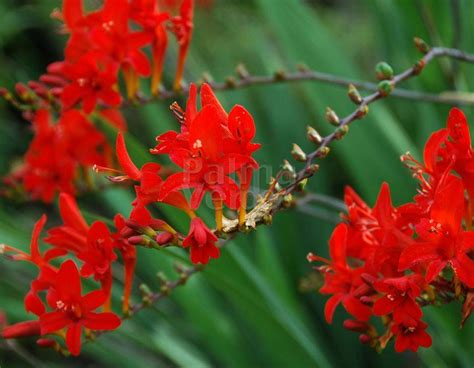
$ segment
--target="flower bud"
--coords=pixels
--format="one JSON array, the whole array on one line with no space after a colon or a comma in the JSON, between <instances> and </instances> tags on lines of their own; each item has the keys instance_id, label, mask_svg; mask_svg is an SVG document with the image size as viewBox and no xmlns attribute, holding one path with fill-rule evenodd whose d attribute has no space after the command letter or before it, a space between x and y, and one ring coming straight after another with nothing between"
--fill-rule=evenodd
<instances>
[{"instance_id":1,"label":"flower bud","mask_svg":"<svg viewBox=\"0 0 474 368\"><path fill-rule=\"evenodd\" d=\"M352 84L349 84L348 91L348 95L352 102L353 102L358 105L362 103L362 98L359 92L356 87Z\"/></svg>"},{"instance_id":2,"label":"flower bud","mask_svg":"<svg viewBox=\"0 0 474 368\"><path fill-rule=\"evenodd\" d=\"M273 219L271 214L265 214L262 219L264 224L266 225L270 225L271 224Z\"/></svg>"},{"instance_id":3,"label":"flower bud","mask_svg":"<svg viewBox=\"0 0 474 368\"><path fill-rule=\"evenodd\" d=\"M156 242L160 245L164 245L170 243L173 239L174 235L168 232L160 232L155 238Z\"/></svg>"},{"instance_id":4,"label":"flower bud","mask_svg":"<svg viewBox=\"0 0 474 368\"><path fill-rule=\"evenodd\" d=\"M367 115L369 111L369 109L368 105L363 105L357 110L356 115L357 119L361 119Z\"/></svg>"},{"instance_id":5,"label":"flower bud","mask_svg":"<svg viewBox=\"0 0 474 368\"><path fill-rule=\"evenodd\" d=\"M295 170L293 166L286 160L283 161L282 170L291 174L295 174Z\"/></svg>"},{"instance_id":6,"label":"flower bud","mask_svg":"<svg viewBox=\"0 0 474 368\"><path fill-rule=\"evenodd\" d=\"M425 63L421 58L420 60L415 63L413 67L413 74L416 75L420 74L424 68L426 64Z\"/></svg>"},{"instance_id":7,"label":"flower bud","mask_svg":"<svg viewBox=\"0 0 474 368\"><path fill-rule=\"evenodd\" d=\"M307 138L312 142L316 144L320 144L322 142L322 138L320 134L312 127L308 125L307 128Z\"/></svg>"},{"instance_id":8,"label":"flower bud","mask_svg":"<svg viewBox=\"0 0 474 368\"><path fill-rule=\"evenodd\" d=\"M415 47L422 53L425 54L429 52L431 48L424 40L418 37L415 37L414 40Z\"/></svg>"},{"instance_id":9,"label":"flower bud","mask_svg":"<svg viewBox=\"0 0 474 368\"><path fill-rule=\"evenodd\" d=\"M392 67L387 63L385 62L380 62L376 65L375 69L376 79L379 80L385 80L392 79L394 74Z\"/></svg>"},{"instance_id":10,"label":"flower bud","mask_svg":"<svg viewBox=\"0 0 474 368\"><path fill-rule=\"evenodd\" d=\"M277 81L282 81L286 79L286 72L284 70L280 69L281 70L277 70L274 74L274 79Z\"/></svg>"},{"instance_id":11,"label":"flower bud","mask_svg":"<svg viewBox=\"0 0 474 368\"><path fill-rule=\"evenodd\" d=\"M313 164L311 165L306 169L306 173L313 175L314 174L319 170L319 165L317 164Z\"/></svg>"},{"instance_id":12,"label":"flower bud","mask_svg":"<svg viewBox=\"0 0 474 368\"><path fill-rule=\"evenodd\" d=\"M302 180L297 183L296 190L299 191L304 191L308 181L308 179L306 178Z\"/></svg>"},{"instance_id":13,"label":"flower bud","mask_svg":"<svg viewBox=\"0 0 474 368\"><path fill-rule=\"evenodd\" d=\"M326 110L325 117L328 122L335 126L337 126L340 124L340 120L336 113L329 107L327 107Z\"/></svg>"},{"instance_id":14,"label":"flower bud","mask_svg":"<svg viewBox=\"0 0 474 368\"><path fill-rule=\"evenodd\" d=\"M144 243L144 237L140 235L136 235L138 236L132 236L128 238L128 243L132 245L140 245Z\"/></svg>"},{"instance_id":15,"label":"flower bud","mask_svg":"<svg viewBox=\"0 0 474 368\"><path fill-rule=\"evenodd\" d=\"M214 79L210 73L208 72L204 72L202 75L202 80L204 83L208 83L209 84L213 82L214 80Z\"/></svg>"},{"instance_id":16,"label":"flower bud","mask_svg":"<svg viewBox=\"0 0 474 368\"><path fill-rule=\"evenodd\" d=\"M338 127L335 132L335 136L337 140L339 140L343 138L348 132L349 131L349 127L348 125L344 125L339 127Z\"/></svg>"},{"instance_id":17,"label":"flower bud","mask_svg":"<svg viewBox=\"0 0 474 368\"><path fill-rule=\"evenodd\" d=\"M302 73L309 72L310 70L310 69L306 64L302 63L298 63L296 67L298 71Z\"/></svg>"},{"instance_id":18,"label":"flower bud","mask_svg":"<svg viewBox=\"0 0 474 368\"><path fill-rule=\"evenodd\" d=\"M41 338L37 340L36 343L39 347L48 348L52 348L55 350L57 350L57 346L58 344L55 340L47 338Z\"/></svg>"},{"instance_id":19,"label":"flower bud","mask_svg":"<svg viewBox=\"0 0 474 368\"><path fill-rule=\"evenodd\" d=\"M283 208L288 208L293 207L294 203L294 200L292 194L288 194L283 197L282 204Z\"/></svg>"},{"instance_id":20,"label":"flower bud","mask_svg":"<svg viewBox=\"0 0 474 368\"><path fill-rule=\"evenodd\" d=\"M237 86L237 82L235 78L232 76L228 76L225 81L226 87L231 88L231 89L236 87Z\"/></svg>"},{"instance_id":21,"label":"flower bud","mask_svg":"<svg viewBox=\"0 0 474 368\"><path fill-rule=\"evenodd\" d=\"M390 95L394 88L394 83L388 80L382 80L378 85L378 92L379 92L381 96L385 97L389 95Z\"/></svg>"},{"instance_id":22,"label":"flower bud","mask_svg":"<svg viewBox=\"0 0 474 368\"><path fill-rule=\"evenodd\" d=\"M364 344L368 344L371 340L369 336L365 334L361 334L359 337L359 339L360 343Z\"/></svg>"},{"instance_id":23,"label":"flower bud","mask_svg":"<svg viewBox=\"0 0 474 368\"><path fill-rule=\"evenodd\" d=\"M330 152L330 148L326 146L322 147L318 150L318 157L323 158L327 157L327 156Z\"/></svg>"},{"instance_id":24,"label":"flower bud","mask_svg":"<svg viewBox=\"0 0 474 368\"><path fill-rule=\"evenodd\" d=\"M152 295L152 292L148 286L148 285L142 283L142 284L139 285L139 290L143 297Z\"/></svg>"},{"instance_id":25,"label":"flower bud","mask_svg":"<svg viewBox=\"0 0 474 368\"><path fill-rule=\"evenodd\" d=\"M40 324L38 320L34 321L27 321L21 322L5 327L2 332L3 339L17 338L21 337L38 336L41 334Z\"/></svg>"},{"instance_id":26,"label":"flower bud","mask_svg":"<svg viewBox=\"0 0 474 368\"><path fill-rule=\"evenodd\" d=\"M365 332L367 331L369 327L367 323L368 322L364 322L355 320L348 319L343 322L343 327L346 329L357 332Z\"/></svg>"},{"instance_id":27,"label":"flower bud","mask_svg":"<svg viewBox=\"0 0 474 368\"><path fill-rule=\"evenodd\" d=\"M250 75L250 74L247 69L245 65L241 63L237 66L236 71L237 74L240 79L247 79Z\"/></svg>"},{"instance_id":28,"label":"flower bud","mask_svg":"<svg viewBox=\"0 0 474 368\"><path fill-rule=\"evenodd\" d=\"M303 162L306 161L306 155L302 149L296 144L294 143L292 147L291 154L295 160Z\"/></svg>"}]
</instances>

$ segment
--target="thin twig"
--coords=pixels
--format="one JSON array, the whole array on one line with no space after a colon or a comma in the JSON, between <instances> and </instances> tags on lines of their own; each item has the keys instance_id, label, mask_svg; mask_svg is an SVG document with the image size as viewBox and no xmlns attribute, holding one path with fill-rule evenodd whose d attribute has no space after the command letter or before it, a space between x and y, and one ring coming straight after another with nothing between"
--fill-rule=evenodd
<instances>
[{"instance_id":1,"label":"thin twig","mask_svg":"<svg viewBox=\"0 0 474 368\"><path fill-rule=\"evenodd\" d=\"M223 91L241 89L253 86L283 83L291 83L309 81L326 83L347 88L348 84L352 84L359 89L374 92L378 90L378 85L374 83L357 80L341 77L331 74L308 69L304 69L296 72L278 72L273 75L262 76L258 75L252 75L242 76L237 79L231 77L225 82L208 82L214 91ZM474 95L452 91L445 91L438 93L427 93L403 89L398 89L392 92L392 96L405 99L451 105L455 104L464 105L470 105L474 104ZM142 96L138 96L136 103L140 105L150 103L159 100L164 100L176 98L187 93L185 90L179 92L163 89L157 97Z\"/></svg>"},{"instance_id":2,"label":"thin twig","mask_svg":"<svg viewBox=\"0 0 474 368\"><path fill-rule=\"evenodd\" d=\"M323 157L327 154L323 153L331 143L339 137L338 132L342 127L347 126L353 122L365 116L369 105L378 100L388 96L381 91L378 91L363 98L361 103L357 109L341 120L335 131L323 138L319 147L308 155L305 163L305 167L298 172L295 181L285 188L285 193L291 193L297 187L298 183L305 179L310 177L314 174L310 169L312 163L318 157ZM443 57L447 57L465 62L474 63L474 55L466 53L457 49L453 49L440 47L434 47L427 52L415 65L408 69L393 77L391 81L394 89L400 83L420 74L425 67L436 58Z\"/></svg>"}]
</instances>

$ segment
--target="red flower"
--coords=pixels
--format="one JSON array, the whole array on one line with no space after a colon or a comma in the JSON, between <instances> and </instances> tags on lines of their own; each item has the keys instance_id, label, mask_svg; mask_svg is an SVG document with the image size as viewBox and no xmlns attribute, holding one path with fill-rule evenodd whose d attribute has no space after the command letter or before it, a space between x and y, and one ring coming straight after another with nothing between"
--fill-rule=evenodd
<instances>
[{"instance_id":1,"label":"red flower","mask_svg":"<svg viewBox=\"0 0 474 368\"><path fill-rule=\"evenodd\" d=\"M120 319L113 313L97 313L93 311L104 304L107 298L106 294L100 290L91 292L82 297L80 276L76 266L73 261L69 260L62 264L57 276L55 287L48 292L48 304L55 311L43 314L40 318L41 334L44 335L52 333L65 328L67 329L66 338L66 343L68 348L72 355L79 355L81 348L81 336L83 327L94 330L113 330L119 327L121 323Z\"/></svg>"},{"instance_id":2,"label":"red flower","mask_svg":"<svg viewBox=\"0 0 474 368\"><path fill-rule=\"evenodd\" d=\"M373 310L375 315L382 316L393 312L393 317L395 321L400 322L408 318L412 318L418 321L422 316L422 312L420 306L417 304L416 299L421 293L421 288L424 284L424 280L422 276L414 274L416 275L405 276L397 278L389 278L380 280L374 283L374 288L379 292L385 294L374 303Z\"/></svg>"},{"instance_id":3,"label":"red flower","mask_svg":"<svg viewBox=\"0 0 474 368\"><path fill-rule=\"evenodd\" d=\"M361 274L365 272L362 268L354 269L347 264L346 254L347 244L347 224L339 224L335 229L330 240L330 250L331 262L325 259L311 254L308 255L308 261L321 261L328 264L319 268L324 274L325 281L323 286L319 292L323 294L332 294L331 298L326 302L325 309L325 318L328 323L332 323L334 313L337 306L342 303L345 309L358 320L363 321L367 321L370 317L372 313L370 308L362 303L359 298L367 291L368 287L361 278Z\"/></svg>"},{"instance_id":4,"label":"red flower","mask_svg":"<svg viewBox=\"0 0 474 368\"><path fill-rule=\"evenodd\" d=\"M426 347L430 347L432 343L432 339L425 330L427 326L427 324L421 321L413 319L408 319L400 323L396 324L392 327L392 331L396 337L395 345L395 349L398 353L404 351L408 349L416 352L419 346Z\"/></svg>"},{"instance_id":5,"label":"red flower","mask_svg":"<svg viewBox=\"0 0 474 368\"><path fill-rule=\"evenodd\" d=\"M92 112L99 101L112 106L120 105L121 101L121 97L117 90L117 81L118 64L104 61L99 54L90 53L84 55L75 64L65 62L63 69L64 76L71 81L63 90L61 96L61 100L65 109L69 109L73 107L78 103L82 101L82 108L87 115Z\"/></svg>"},{"instance_id":6,"label":"red flower","mask_svg":"<svg viewBox=\"0 0 474 368\"><path fill-rule=\"evenodd\" d=\"M190 253L191 261L196 264L200 263L203 264L207 264L210 258L218 259L221 250L215 245L218 239L200 218L196 217L192 219L188 236L183 240L183 247L191 247Z\"/></svg>"},{"instance_id":7,"label":"red flower","mask_svg":"<svg viewBox=\"0 0 474 368\"><path fill-rule=\"evenodd\" d=\"M474 267L474 262L471 257L471 253L474 249L474 231L462 231L462 221L465 205L463 181L454 175L450 175L435 195L429 217L421 219L416 226L419 241L409 247L402 253L399 266L401 270L407 269L421 263L427 266L426 279L429 283L449 264L461 281L469 287L474 287L474 277L472 271Z\"/></svg>"},{"instance_id":8,"label":"red flower","mask_svg":"<svg viewBox=\"0 0 474 368\"><path fill-rule=\"evenodd\" d=\"M244 168L243 181L244 188L248 188L250 175L246 170L258 167L251 155L259 146L251 143L255 130L253 120L250 115L243 107L237 106L233 108L229 118L207 83L201 87L201 95L202 109L197 112L196 99L197 92L195 85L191 86L186 112L181 115L179 107L174 109L182 116L183 122L180 133L169 132L157 138L160 142L151 153L164 154L169 154L172 161L182 168L183 172L176 173L168 177L162 187L162 198L171 192L188 188L194 189L191 199L191 207L195 209L199 207L205 192L213 192L213 197L224 201L231 208L239 207L239 190L237 184L229 175Z\"/></svg>"}]
</instances>

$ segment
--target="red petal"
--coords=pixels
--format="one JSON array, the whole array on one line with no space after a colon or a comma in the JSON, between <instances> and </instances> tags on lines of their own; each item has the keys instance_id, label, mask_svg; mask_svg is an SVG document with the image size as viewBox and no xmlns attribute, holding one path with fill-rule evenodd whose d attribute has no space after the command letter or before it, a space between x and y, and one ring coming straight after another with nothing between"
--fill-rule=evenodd
<instances>
[{"instance_id":1,"label":"red petal","mask_svg":"<svg viewBox=\"0 0 474 368\"><path fill-rule=\"evenodd\" d=\"M72 322L65 313L61 312L50 312L40 316L41 334L43 335L55 332L65 327Z\"/></svg>"},{"instance_id":2,"label":"red petal","mask_svg":"<svg viewBox=\"0 0 474 368\"><path fill-rule=\"evenodd\" d=\"M61 266L58 273L57 278L56 289L58 293L58 298L64 298L70 301L77 300L81 297L81 279L77 268L75 263L71 260L66 260Z\"/></svg>"},{"instance_id":3,"label":"red petal","mask_svg":"<svg viewBox=\"0 0 474 368\"><path fill-rule=\"evenodd\" d=\"M334 263L341 265L346 265L346 250L347 228L347 224L342 223L337 225L332 234L329 242L330 248L330 256Z\"/></svg>"},{"instance_id":4,"label":"red petal","mask_svg":"<svg viewBox=\"0 0 474 368\"><path fill-rule=\"evenodd\" d=\"M63 0L63 14L64 20L67 26L71 29L76 25L78 21L82 19L83 15L82 0Z\"/></svg>"},{"instance_id":5,"label":"red petal","mask_svg":"<svg viewBox=\"0 0 474 368\"><path fill-rule=\"evenodd\" d=\"M336 308L339 305L343 298L343 294L335 294L326 302L324 310L325 320L326 318L327 323L331 324L333 320L333 316Z\"/></svg>"},{"instance_id":6,"label":"red petal","mask_svg":"<svg viewBox=\"0 0 474 368\"><path fill-rule=\"evenodd\" d=\"M469 151L471 150L471 142L469 128L466 118L464 114L459 108L454 108L450 110L448 119L447 126L449 130L450 137L456 142L459 147L459 149Z\"/></svg>"},{"instance_id":7,"label":"red petal","mask_svg":"<svg viewBox=\"0 0 474 368\"><path fill-rule=\"evenodd\" d=\"M248 111L242 106L237 105L232 108L230 112L228 121L229 128L233 135L237 138L242 139L243 142L250 142L254 138L256 129L255 128L254 120Z\"/></svg>"},{"instance_id":8,"label":"red petal","mask_svg":"<svg viewBox=\"0 0 474 368\"><path fill-rule=\"evenodd\" d=\"M68 348L68 349L73 356L78 356L80 353L81 349L81 345L82 325L79 323L75 323L68 327L66 338L66 344Z\"/></svg>"},{"instance_id":9,"label":"red petal","mask_svg":"<svg viewBox=\"0 0 474 368\"><path fill-rule=\"evenodd\" d=\"M360 300L352 296L348 296L342 300L342 302L347 312L354 316L357 320L364 321L368 321L371 315L371 309L367 306L361 303Z\"/></svg>"},{"instance_id":10,"label":"red petal","mask_svg":"<svg viewBox=\"0 0 474 368\"><path fill-rule=\"evenodd\" d=\"M35 224L30 245L30 247L31 257L33 261L38 260L40 259L40 255L38 242L40 234L47 220L47 219L46 215L42 215L42 216Z\"/></svg>"},{"instance_id":11,"label":"red petal","mask_svg":"<svg viewBox=\"0 0 474 368\"><path fill-rule=\"evenodd\" d=\"M445 185L436 193L431 211L431 218L440 223L449 230L451 236L455 235L459 232L464 210L464 187L461 179L451 174L447 179Z\"/></svg>"},{"instance_id":12,"label":"red petal","mask_svg":"<svg viewBox=\"0 0 474 368\"><path fill-rule=\"evenodd\" d=\"M82 299L82 305L85 311L92 311L96 309L105 304L105 303L107 299L107 295L101 290L95 290L85 295Z\"/></svg>"},{"instance_id":13,"label":"red petal","mask_svg":"<svg viewBox=\"0 0 474 368\"><path fill-rule=\"evenodd\" d=\"M132 179L138 181L140 180L141 174L140 170L135 166L128 153L125 143L125 141L120 131L117 136L116 145L116 151L119 162L121 166L127 175Z\"/></svg>"},{"instance_id":14,"label":"red petal","mask_svg":"<svg viewBox=\"0 0 474 368\"><path fill-rule=\"evenodd\" d=\"M216 109L216 113L220 124L227 125L227 114L226 112L218 100L209 84L203 83L200 91L202 108L208 105L213 105Z\"/></svg>"},{"instance_id":15,"label":"red petal","mask_svg":"<svg viewBox=\"0 0 474 368\"><path fill-rule=\"evenodd\" d=\"M439 257L436 251L436 246L430 243L416 243L411 246L407 247L402 253L399 260L399 270L402 271L407 269L419 263L424 262L433 261Z\"/></svg>"},{"instance_id":16,"label":"red petal","mask_svg":"<svg viewBox=\"0 0 474 368\"><path fill-rule=\"evenodd\" d=\"M61 217L65 225L69 226L75 229L84 234L88 232L89 228L78 207L76 200L70 195L65 193L60 193L59 204Z\"/></svg>"},{"instance_id":17,"label":"red petal","mask_svg":"<svg viewBox=\"0 0 474 368\"><path fill-rule=\"evenodd\" d=\"M38 316L39 316L45 313L45 307L42 301L36 293L32 291L29 291L25 297L24 303L25 305L25 309L27 312L31 312Z\"/></svg>"},{"instance_id":18,"label":"red petal","mask_svg":"<svg viewBox=\"0 0 474 368\"><path fill-rule=\"evenodd\" d=\"M113 330L119 327L122 321L113 313L94 313L92 312L87 314L87 316L84 321L84 326L93 330Z\"/></svg>"}]
</instances>

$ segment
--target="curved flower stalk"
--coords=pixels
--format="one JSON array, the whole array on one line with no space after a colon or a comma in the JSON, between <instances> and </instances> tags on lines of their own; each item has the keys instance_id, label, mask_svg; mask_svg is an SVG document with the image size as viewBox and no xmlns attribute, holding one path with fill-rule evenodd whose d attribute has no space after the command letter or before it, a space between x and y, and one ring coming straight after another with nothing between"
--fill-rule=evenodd
<instances>
[{"instance_id":1,"label":"curved flower stalk","mask_svg":"<svg viewBox=\"0 0 474 368\"><path fill-rule=\"evenodd\" d=\"M336 307L341 304L354 319L343 322L346 328L362 333L359 340L378 349L384 349L391 338L395 338L395 350L399 352L409 349L415 351L420 347L431 347L431 339L425 330L428 325L422 321L422 306L449 302L455 300L464 301L461 323L462 325L472 312L472 290L474 286L474 233L472 229L472 209L473 183L472 170L474 159L468 124L463 113L457 109L452 109L448 118L447 127L432 134L425 145L423 162L416 161L409 153L402 156L402 160L412 171L420 186L414 201L394 208L392 203L388 184L383 184L375 206L371 208L361 200L350 187L346 188L345 201L348 211L343 220L335 229L330 239L330 261L310 253L307 259L312 262L324 262L323 266L315 268L324 275L324 284L319 292L332 295L326 304L325 312L326 320L331 324ZM368 319L381 316L385 330L380 334Z\"/></svg>"}]
</instances>

